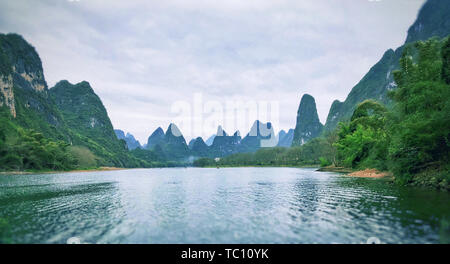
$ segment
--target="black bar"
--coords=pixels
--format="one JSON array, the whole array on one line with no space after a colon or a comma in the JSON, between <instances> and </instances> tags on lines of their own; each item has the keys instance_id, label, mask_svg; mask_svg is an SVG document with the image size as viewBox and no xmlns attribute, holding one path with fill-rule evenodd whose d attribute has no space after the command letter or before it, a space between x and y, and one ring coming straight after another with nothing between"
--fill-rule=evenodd
<instances>
[{"instance_id":1,"label":"black bar","mask_svg":"<svg viewBox=\"0 0 450 264\"><path fill-rule=\"evenodd\" d=\"M116 263L120 260L130 263L138 261L142 263L171 263L180 264L225 263L229 264L250 263L264 264L271 263L313 263L326 261L329 263L339 261L364 263L369 262L378 262L382 263L396 261L417 260L426 256L446 260L450 245L388 245L384 244L370 245L359 244L351 245L286 245L260 244L252 245L248 244L204 245L193 244L189 245L107 245L81 244L79 245L0 245L0 253L5 260L10 257L16 261L26 258L43 261L55 260L59 263L71 262L78 263L90 263L95 260L103 263L112 262Z\"/></svg>"}]
</instances>

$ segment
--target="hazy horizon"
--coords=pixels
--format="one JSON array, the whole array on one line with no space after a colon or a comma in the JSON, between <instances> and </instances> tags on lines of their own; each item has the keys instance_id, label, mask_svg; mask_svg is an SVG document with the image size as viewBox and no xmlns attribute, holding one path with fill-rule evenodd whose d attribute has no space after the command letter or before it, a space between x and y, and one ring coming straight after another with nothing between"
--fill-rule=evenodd
<instances>
[{"instance_id":1,"label":"hazy horizon","mask_svg":"<svg viewBox=\"0 0 450 264\"><path fill-rule=\"evenodd\" d=\"M388 49L394 49L404 44L409 26L413 23L424 0L372 1L368 0L318 1L241 1L233 0L213 4L207 1L130 1L70 0L20 1L0 2L0 33L19 33L36 49L42 61L45 75L49 87L64 79L74 83L87 80L104 103L114 127L133 134L141 143L146 143L148 137L158 126L166 130L168 125L176 119L172 108L177 101L193 104L195 94L200 94L204 102L247 101L252 100L256 102L275 101L279 103L279 124L274 124L276 132L295 127L297 109L302 95L307 92L315 98L320 121L324 124L331 104L336 99L343 101L351 90ZM200 134L186 132L181 128L187 142L193 137L201 136L206 140L217 128L196 129ZM244 122L238 128L243 136L251 129L249 124ZM224 127L228 134L234 132L235 128ZM262 122L273 121L260 118Z\"/></svg>"}]
</instances>

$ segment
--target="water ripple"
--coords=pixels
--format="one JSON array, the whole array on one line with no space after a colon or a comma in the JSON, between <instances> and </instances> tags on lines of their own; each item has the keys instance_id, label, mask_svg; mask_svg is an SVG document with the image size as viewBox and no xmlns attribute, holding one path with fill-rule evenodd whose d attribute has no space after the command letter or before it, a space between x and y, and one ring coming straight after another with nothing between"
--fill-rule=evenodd
<instances>
[{"instance_id":1,"label":"water ripple","mask_svg":"<svg viewBox=\"0 0 450 264\"><path fill-rule=\"evenodd\" d=\"M75 236L88 243L363 243L370 237L376 237L385 243L436 243L448 241L450 235L447 228L450 217L449 194L417 189L403 188L385 184L379 181L343 177L337 174L317 172L312 169L274 168L190 169L149 169L72 174L10 176L0 177L0 218L4 220L0 230L0 242L27 243L65 243L68 238Z\"/></svg>"}]
</instances>

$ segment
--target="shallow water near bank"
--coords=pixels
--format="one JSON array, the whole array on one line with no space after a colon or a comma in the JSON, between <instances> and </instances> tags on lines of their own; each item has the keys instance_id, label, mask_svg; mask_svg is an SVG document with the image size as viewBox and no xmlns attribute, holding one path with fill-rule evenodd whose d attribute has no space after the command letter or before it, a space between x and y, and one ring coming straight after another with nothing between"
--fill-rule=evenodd
<instances>
[{"instance_id":1,"label":"shallow water near bank","mask_svg":"<svg viewBox=\"0 0 450 264\"><path fill-rule=\"evenodd\" d=\"M35 175L0 175L0 238L2 243L65 243L71 238L84 243L364 243L368 241L386 243L450 243L450 194L445 192L397 186L380 179L370 179L346 177L336 173L320 172L306 168L223 168L219 169L183 168L166 168Z\"/></svg>"}]
</instances>

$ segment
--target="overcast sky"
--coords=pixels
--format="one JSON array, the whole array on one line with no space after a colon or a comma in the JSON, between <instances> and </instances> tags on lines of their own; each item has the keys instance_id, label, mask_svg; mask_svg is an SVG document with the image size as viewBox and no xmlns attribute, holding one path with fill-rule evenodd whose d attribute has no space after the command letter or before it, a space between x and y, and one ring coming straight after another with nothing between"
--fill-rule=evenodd
<instances>
[{"instance_id":1,"label":"overcast sky","mask_svg":"<svg viewBox=\"0 0 450 264\"><path fill-rule=\"evenodd\" d=\"M174 1L76 0L14 1L0 0L0 33L16 32L20 34L37 49L43 63L44 73L50 88L62 78L74 83L87 80L102 100L115 127L133 133L143 144L152 131L161 126L165 130L176 114L171 112L174 102L181 100L192 103L194 93L201 93L204 101L224 101L232 99L279 102L279 123L275 130L294 128L299 100L304 93L310 93L316 100L320 119L324 124L333 99L344 100L351 89L380 58L387 49L399 47L405 41L407 28L413 23L424 0L226 0L219 1L183 0ZM193 134L206 137L215 132L215 128L198 130ZM248 124L238 128L246 134L250 128ZM188 139L194 135L182 129ZM227 133L235 129L224 126Z\"/></svg>"}]
</instances>

